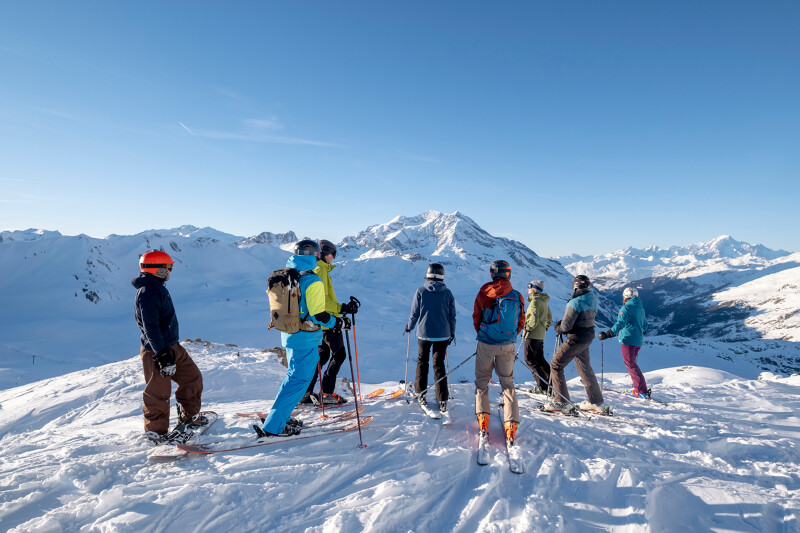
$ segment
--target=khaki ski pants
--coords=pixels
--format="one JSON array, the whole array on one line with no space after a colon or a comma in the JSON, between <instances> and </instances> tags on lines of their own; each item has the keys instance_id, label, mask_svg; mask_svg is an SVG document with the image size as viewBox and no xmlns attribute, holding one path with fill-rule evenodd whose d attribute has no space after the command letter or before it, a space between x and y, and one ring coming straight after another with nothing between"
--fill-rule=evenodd
<instances>
[{"instance_id":1,"label":"khaki ski pants","mask_svg":"<svg viewBox=\"0 0 800 533\"><path fill-rule=\"evenodd\" d=\"M519 408L513 380L513 374L515 358L515 349L513 344L501 345L492 345L483 343L479 341L477 347L475 370L476 401L475 406L476 414L485 413L490 413L490 403L488 386L494 370L498 377L502 390L504 409L504 422L510 421L519 422Z\"/></svg>"}]
</instances>

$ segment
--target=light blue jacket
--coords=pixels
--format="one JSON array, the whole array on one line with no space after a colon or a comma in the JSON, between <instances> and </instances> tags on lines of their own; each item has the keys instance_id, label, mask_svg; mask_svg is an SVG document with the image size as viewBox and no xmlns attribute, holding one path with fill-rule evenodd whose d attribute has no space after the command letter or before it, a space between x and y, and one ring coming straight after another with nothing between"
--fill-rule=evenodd
<instances>
[{"instance_id":1,"label":"light blue jacket","mask_svg":"<svg viewBox=\"0 0 800 533\"><path fill-rule=\"evenodd\" d=\"M616 323L610 328L619 338L619 343L631 346L642 346L644 332L648 329L648 326L640 297L637 296L632 298L624 305L620 311Z\"/></svg>"},{"instance_id":2,"label":"light blue jacket","mask_svg":"<svg viewBox=\"0 0 800 533\"><path fill-rule=\"evenodd\" d=\"M335 318L332 314L327 322L321 322L313 316L325 311L325 290L321 278L312 272L317 265L316 257L312 255L293 255L286 263L287 267L294 268L302 273L307 270L309 272L301 276L299 284L301 292L300 307L300 317L331 329L335 323ZM295 349L306 349L321 345L323 336L322 328L312 332L302 331L290 334L282 332L281 337L284 347Z\"/></svg>"}]
</instances>

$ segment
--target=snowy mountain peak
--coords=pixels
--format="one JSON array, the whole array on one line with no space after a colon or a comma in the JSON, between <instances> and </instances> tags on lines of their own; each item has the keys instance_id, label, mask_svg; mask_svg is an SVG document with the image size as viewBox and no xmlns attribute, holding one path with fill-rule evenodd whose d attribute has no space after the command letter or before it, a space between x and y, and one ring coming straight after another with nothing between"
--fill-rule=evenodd
<instances>
[{"instance_id":1,"label":"snowy mountain peak","mask_svg":"<svg viewBox=\"0 0 800 533\"><path fill-rule=\"evenodd\" d=\"M684 277L697 274L701 271L718 270L732 266L740 268L744 266L762 266L768 262L791 255L783 250L773 250L759 244L754 245L736 240L728 235L721 235L709 241L685 246L673 246L666 249L651 245L643 249L630 247L610 253L592 256L580 256L575 254L556 258L572 273L584 273L592 277L610 278L619 283L660 276L669 276Z\"/></svg>"},{"instance_id":2,"label":"snowy mountain peak","mask_svg":"<svg viewBox=\"0 0 800 533\"><path fill-rule=\"evenodd\" d=\"M481 257L481 261L490 262L512 252L514 248L519 248L514 255L531 259L538 257L535 253L523 245L506 239L491 236L470 218L458 212L448 214L432 210L413 217L397 216L387 223L371 226L355 235L345 238L340 245L343 252L352 257L400 256L406 259L414 260L435 258L443 260L452 259L465 259L470 255ZM509 253L502 253L496 248L507 248Z\"/></svg>"},{"instance_id":3,"label":"snowy mountain peak","mask_svg":"<svg viewBox=\"0 0 800 533\"><path fill-rule=\"evenodd\" d=\"M285 245L291 245L298 241L297 235L292 230L285 233L274 233L265 231L257 235L246 238L236 243L240 246L245 246L257 244L267 244L282 247Z\"/></svg>"},{"instance_id":4,"label":"snowy mountain peak","mask_svg":"<svg viewBox=\"0 0 800 533\"><path fill-rule=\"evenodd\" d=\"M0 243L5 242L20 241L25 242L34 241L46 238L57 237L61 236L61 232L34 228L30 228L25 230L9 230L0 232Z\"/></svg>"},{"instance_id":5,"label":"snowy mountain peak","mask_svg":"<svg viewBox=\"0 0 800 533\"><path fill-rule=\"evenodd\" d=\"M733 259L749 255L766 259L776 259L790 254L783 250L772 250L760 244L752 245L735 239L728 235L722 235L706 243L701 243L688 247L688 250L693 251L695 256L702 259L723 258Z\"/></svg>"}]
</instances>

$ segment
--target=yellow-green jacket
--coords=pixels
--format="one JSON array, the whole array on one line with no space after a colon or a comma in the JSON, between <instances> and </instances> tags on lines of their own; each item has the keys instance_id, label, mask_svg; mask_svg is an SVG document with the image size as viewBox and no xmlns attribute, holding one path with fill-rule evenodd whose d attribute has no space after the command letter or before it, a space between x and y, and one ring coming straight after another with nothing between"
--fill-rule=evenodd
<instances>
[{"instance_id":1,"label":"yellow-green jacket","mask_svg":"<svg viewBox=\"0 0 800 533\"><path fill-rule=\"evenodd\" d=\"M526 320L523 337L540 340L544 340L546 330L551 326L552 316L548 303L550 298L548 294L544 293L536 293L528 297L529 304L526 314Z\"/></svg>"},{"instance_id":2,"label":"yellow-green jacket","mask_svg":"<svg viewBox=\"0 0 800 533\"><path fill-rule=\"evenodd\" d=\"M341 306L338 302L336 296L330 276L330 272L336 267L334 265L326 263L324 260L318 259L316 268L314 269L314 273L318 275L322 281L325 292L325 311L336 317L340 317L340 310ZM323 327L324 331L329 328Z\"/></svg>"}]
</instances>

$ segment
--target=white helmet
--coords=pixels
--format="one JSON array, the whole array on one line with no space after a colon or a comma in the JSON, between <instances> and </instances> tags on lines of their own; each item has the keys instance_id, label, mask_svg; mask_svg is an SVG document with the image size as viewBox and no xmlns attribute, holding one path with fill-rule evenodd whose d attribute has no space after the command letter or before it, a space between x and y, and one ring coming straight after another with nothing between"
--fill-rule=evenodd
<instances>
[{"instance_id":1,"label":"white helmet","mask_svg":"<svg viewBox=\"0 0 800 533\"><path fill-rule=\"evenodd\" d=\"M631 287L627 287L623 292L623 298L625 299L629 299L638 296L638 292L635 288Z\"/></svg>"}]
</instances>

